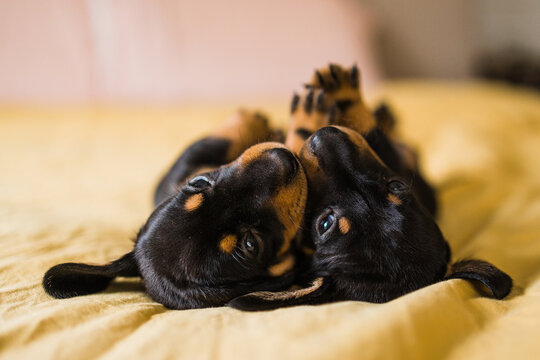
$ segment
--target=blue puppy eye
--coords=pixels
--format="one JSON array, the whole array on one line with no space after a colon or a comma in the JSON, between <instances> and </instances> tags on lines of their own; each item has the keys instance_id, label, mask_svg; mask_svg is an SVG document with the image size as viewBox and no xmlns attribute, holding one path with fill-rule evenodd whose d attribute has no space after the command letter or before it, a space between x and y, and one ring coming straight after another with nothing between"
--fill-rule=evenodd
<instances>
[{"instance_id":1,"label":"blue puppy eye","mask_svg":"<svg viewBox=\"0 0 540 360\"><path fill-rule=\"evenodd\" d=\"M202 188L211 186L211 184L209 180L204 176L196 176L188 182L189 185L194 188Z\"/></svg>"},{"instance_id":2,"label":"blue puppy eye","mask_svg":"<svg viewBox=\"0 0 540 360\"><path fill-rule=\"evenodd\" d=\"M258 256L259 250L259 246L258 242L252 234L247 234L244 239L243 243L243 247L244 253L251 257L255 257Z\"/></svg>"},{"instance_id":3,"label":"blue puppy eye","mask_svg":"<svg viewBox=\"0 0 540 360\"><path fill-rule=\"evenodd\" d=\"M332 212L321 219L318 225L318 230L320 235L324 234L329 229L331 228L335 221L335 217Z\"/></svg>"},{"instance_id":4,"label":"blue puppy eye","mask_svg":"<svg viewBox=\"0 0 540 360\"><path fill-rule=\"evenodd\" d=\"M252 238L248 238L245 243L246 250L251 253L257 252L256 251L256 245L255 241Z\"/></svg>"}]
</instances>

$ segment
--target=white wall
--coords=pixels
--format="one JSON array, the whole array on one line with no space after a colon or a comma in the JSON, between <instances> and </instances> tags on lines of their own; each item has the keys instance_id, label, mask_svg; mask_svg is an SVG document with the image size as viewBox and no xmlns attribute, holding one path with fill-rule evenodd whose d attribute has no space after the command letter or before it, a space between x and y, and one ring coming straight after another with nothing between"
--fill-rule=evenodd
<instances>
[{"instance_id":1,"label":"white wall","mask_svg":"<svg viewBox=\"0 0 540 360\"><path fill-rule=\"evenodd\" d=\"M381 36L378 41L380 61L384 66L387 75L398 77L428 76L435 77L461 77L473 74L475 60L486 51L494 51L511 47L540 52L540 0L535 0L356 0L369 6L378 17L378 23Z\"/></svg>"},{"instance_id":2,"label":"white wall","mask_svg":"<svg viewBox=\"0 0 540 360\"><path fill-rule=\"evenodd\" d=\"M488 50L498 50L502 48L517 47L540 54L540 0L477 0L475 3L475 16L479 21L476 26L478 44L482 47Z\"/></svg>"}]
</instances>

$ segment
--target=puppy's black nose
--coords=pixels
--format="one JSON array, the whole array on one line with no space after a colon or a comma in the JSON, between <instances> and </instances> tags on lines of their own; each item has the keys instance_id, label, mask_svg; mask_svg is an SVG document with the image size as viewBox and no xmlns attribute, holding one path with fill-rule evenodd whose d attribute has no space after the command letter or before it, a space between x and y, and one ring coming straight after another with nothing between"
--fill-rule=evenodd
<instances>
[{"instance_id":1,"label":"puppy's black nose","mask_svg":"<svg viewBox=\"0 0 540 360\"><path fill-rule=\"evenodd\" d=\"M286 182L287 184L295 176L298 171L298 162L296 158L289 150L282 148L276 148L269 150L269 153L279 159L279 161L284 171L282 172L285 174Z\"/></svg>"},{"instance_id":2,"label":"puppy's black nose","mask_svg":"<svg viewBox=\"0 0 540 360\"><path fill-rule=\"evenodd\" d=\"M309 141L309 147L312 153L316 154L321 151L324 151L325 147L331 146L332 141L331 139L337 136L341 137L345 134L338 129L334 127L328 126L330 127L325 127L320 129L312 135Z\"/></svg>"}]
</instances>

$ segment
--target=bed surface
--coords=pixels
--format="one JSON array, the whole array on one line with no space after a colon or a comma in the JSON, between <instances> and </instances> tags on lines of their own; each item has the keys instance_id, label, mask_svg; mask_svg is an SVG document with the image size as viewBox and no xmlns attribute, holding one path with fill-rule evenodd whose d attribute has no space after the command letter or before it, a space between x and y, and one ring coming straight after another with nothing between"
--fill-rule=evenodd
<instances>
[{"instance_id":1,"label":"bed surface","mask_svg":"<svg viewBox=\"0 0 540 360\"><path fill-rule=\"evenodd\" d=\"M167 310L144 295L139 281L115 283L104 293L62 300L53 299L42 291L41 277L50 266L66 261L104 263L130 250L134 236L151 211L152 192L159 178L183 148L232 114L237 104L151 108L121 107L0 107L0 358L79 359L101 358L268 359L362 359L383 358L428 359L514 359L539 358L540 343L540 95L510 87L481 83L408 82L391 83L370 99L371 104L385 98L399 117L400 133L420 150L423 170L439 191L441 206L439 223L453 250L454 259L474 257L490 261L514 278L515 288L507 299L500 301L480 296L479 289L465 280L453 280L433 285L384 304L343 302L319 306L303 306L249 314L228 308L179 311ZM288 105L284 103L265 107L276 123L285 124Z\"/></svg>"}]
</instances>

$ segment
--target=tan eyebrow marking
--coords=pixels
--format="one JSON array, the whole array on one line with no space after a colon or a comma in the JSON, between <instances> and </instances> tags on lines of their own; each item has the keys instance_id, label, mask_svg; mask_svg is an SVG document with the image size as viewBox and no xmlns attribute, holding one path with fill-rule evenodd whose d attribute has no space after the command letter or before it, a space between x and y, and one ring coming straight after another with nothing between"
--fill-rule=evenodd
<instances>
[{"instance_id":1,"label":"tan eyebrow marking","mask_svg":"<svg viewBox=\"0 0 540 360\"><path fill-rule=\"evenodd\" d=\"M231 234L227 235L220 241L219 246L222 251L227 253L231 253L234 249L236 246L237 242L237 238L234 234Z\"/></svg>"},{"instance_id":2,"label":"tan eyebrow marking","mask_svg":"<svg viewBox=\"0 0 540 360\"><path fill-rule=\"evenodd\" d=\"M342 217L338 220L338 224L340 232L345 235L346 234L349 232L350 228L350 223L348 219L344 217Z\"/></svg>"},{"instance_id":3,"label":"tan eyebrow marking","mask_svg":"<svg viewBox=\"0 0 540 360\"><path fill-rule=\"evenodd\" d=\"M184 209L188 211L193 211L200 207L204 199L202 192L197 194L195 194L188 198L184 204Z\"/></svg>"},{"instance_id":4,"label":"tan eyebrow marking","mask_svg":"<svg viewBox=\"0 0 540 360\"><path fill-rule=\"evenodd\" d=\"M283 261L274 265L270 266L268 270L269 272L272 276L279 276L292 269L295 263L294 257L292 255L288 255Z\"/></svg>"},{"instance_id":5,"label":"tan eyebrow marking","mask_svg":"<svg viewBox=\"0 0 540 360\"><path fill-rule=\"evenodd\" d=\"M396 195L392 194L388 194L388 200L396 205L401 205L402 203L402 202Z\"/></svg>"}]
</instances>

